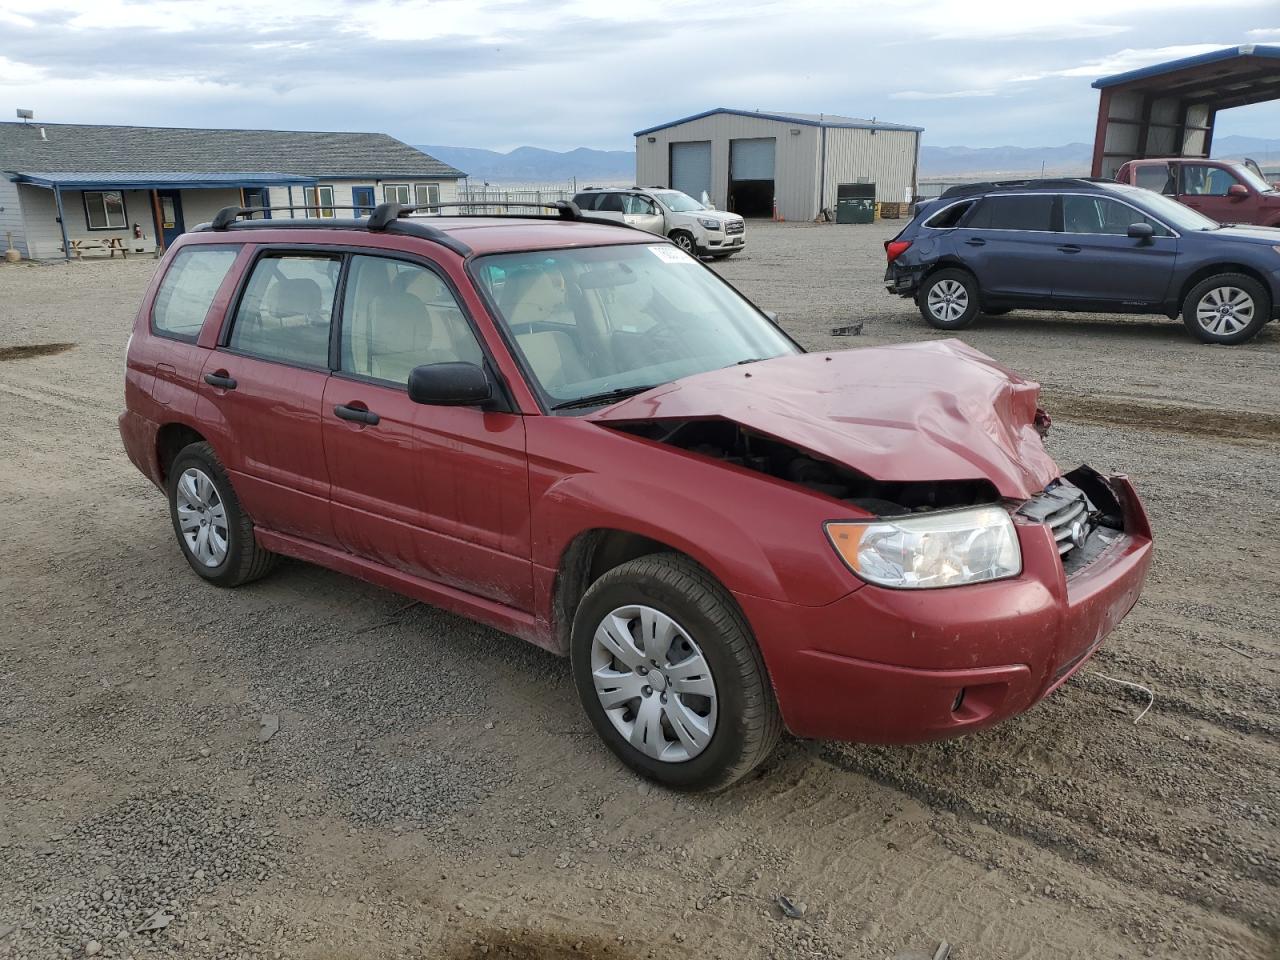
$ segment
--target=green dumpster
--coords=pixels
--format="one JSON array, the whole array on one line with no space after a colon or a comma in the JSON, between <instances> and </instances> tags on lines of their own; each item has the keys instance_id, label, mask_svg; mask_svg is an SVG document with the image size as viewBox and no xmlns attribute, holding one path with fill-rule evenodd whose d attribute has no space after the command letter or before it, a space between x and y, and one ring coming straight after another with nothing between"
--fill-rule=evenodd
<instances>
[{"instance_id":1,"label":"green dumpster","mask_svg":"<svg viewBox=\"0 0 1280 960\"><path fill-rule=\"evenodd\" d=\"M836 217L837 224L868 224L874 222L875 212L875 184L867 183L837 184Z\"/></svg>"}]
</instances>

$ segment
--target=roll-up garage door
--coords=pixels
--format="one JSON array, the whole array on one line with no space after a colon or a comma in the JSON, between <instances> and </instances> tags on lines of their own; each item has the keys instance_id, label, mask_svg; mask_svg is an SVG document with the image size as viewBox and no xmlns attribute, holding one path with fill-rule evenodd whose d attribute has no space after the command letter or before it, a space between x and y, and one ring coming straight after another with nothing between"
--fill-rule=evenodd
<instances>
[{"instance_id":1,"label":"roll-up garage door","mask_svg":"<svg viewBox=\"0 0 1280 960\"><path fill-rule=\"evenodd\" d=\"M730 179L734 181L770 181L774 179L775 138L762 138L760 139L735 139L730 142Z\"/></svg>"},{"instance_id":2,"label":"roll-up garage door","mask_svg":"<svg viewBox=\"0 0 1280 960\"><path fill-rule=\"evenodd\" d=\"M700 142L678 142L670 144L671 188L681 191L696 199L701 199L704 193L709 197L711 193L711 144L708 140Z\"/></svg>"}]
</instances>

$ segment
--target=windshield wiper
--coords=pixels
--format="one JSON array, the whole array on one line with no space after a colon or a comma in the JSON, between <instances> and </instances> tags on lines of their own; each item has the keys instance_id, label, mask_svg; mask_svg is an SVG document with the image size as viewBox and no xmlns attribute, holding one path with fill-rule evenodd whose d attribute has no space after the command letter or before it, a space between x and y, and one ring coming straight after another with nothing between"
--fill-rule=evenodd
<instances>
[{"instance_id":1,"label":"windshield wiper","mask_svg":"<svg viewBox=\"0 0 1280 960\"><path fill-rule=\"evenodd\" d=\"M601 405L623 399L647 391L663 384L646 384L637 386L618 388L565 401L553 405L549 408L554 411L558 410Z\"/></svg>"}]
</instances>

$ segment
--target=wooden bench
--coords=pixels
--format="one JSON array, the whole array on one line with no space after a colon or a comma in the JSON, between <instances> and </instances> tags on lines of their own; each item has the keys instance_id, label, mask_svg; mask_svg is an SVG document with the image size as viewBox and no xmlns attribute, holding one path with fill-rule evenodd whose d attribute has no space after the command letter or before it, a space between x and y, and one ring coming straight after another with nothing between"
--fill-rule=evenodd
<instances>
[{"instance_id":1,"label":"wooden bench","mask_svg":"<svg viewBox=\"0 0 1280 960\"><path fill-rule=\"evenodd\" d=\"M70 252L78 259L83 259L84 253L98 251L106 253L113 259L118 251L123 258L127 259L130 251L124 239L120 237L110 237L99 240L91 239L73 239L69 240Z\"/></svg>"}]
</instances>

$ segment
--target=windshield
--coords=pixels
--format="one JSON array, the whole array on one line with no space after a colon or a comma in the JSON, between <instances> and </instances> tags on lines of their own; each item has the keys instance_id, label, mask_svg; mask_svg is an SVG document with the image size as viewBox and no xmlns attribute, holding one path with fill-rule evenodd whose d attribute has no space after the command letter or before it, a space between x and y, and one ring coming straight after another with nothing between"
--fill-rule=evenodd
<instances>
[{"instance_id":1,"label":"windshield","mask_svg":"<svg viewBox=\"0 0 1280 960\"><path fill-rule=\"evenodd\" d=\"M1274 189L1272 185L1251 168L1243 164L1231 164L1232 173L1240 179L1245 181L1255 190L1261 192L1268 192Z\"/></svg>"},{"instance_id":2,"label":"windshield","mask_svg":"<svg viewBox=\"0 0 1280 960\"><path fill-rule=\"evenodd\" d=\"M1195 231L1213 230L1220 227L1219 223L1166 196L1145 190L1138 190L1136 194L1129 194L1130 198L1144 206L1159 219L1181 231Z\"/></svg>"},{"instance_id":3,"label":"windshield","mask_svg":"<svg viewBox=\"0 0 1280 960\"><path fill-rule=\"evenodd\" d=\"M679 191L659 191L654 194L667 208L674 212L694 212L707 209L704 205L688 195Z\"/></svg>"},{"instance_id":4,"label":"windshield","mask_svg":"<svg viewBox=\"0 0 1280 960\"><path fill-rule=\"evenodd\" d=\"M612 246L491 255L478 258L472 268L550 407L585 402L597 396L633 392L687 376L745 362L801 352L782 332L719 277L670 244Z\"/></svg>"}]
</instances>

